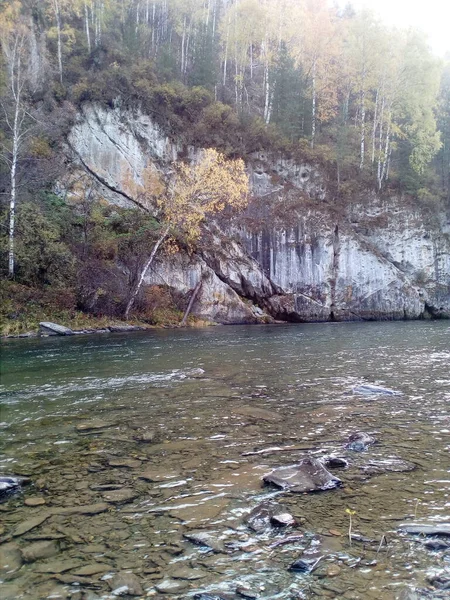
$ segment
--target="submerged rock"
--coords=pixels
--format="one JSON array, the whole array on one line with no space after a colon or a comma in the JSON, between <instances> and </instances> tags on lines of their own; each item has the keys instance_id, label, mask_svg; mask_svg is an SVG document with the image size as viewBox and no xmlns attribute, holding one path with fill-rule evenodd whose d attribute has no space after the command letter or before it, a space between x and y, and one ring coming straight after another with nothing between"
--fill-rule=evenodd
<instances>
[{"instance_id":1,"label":"submerged rock","mask_svg":"<svg viewBox=\"0 0 450 600\"><path fill-rule=\"evenodd\" d=\"M33 562L42 559L49 558L55 555L59 552L59 546L57 542L53 540L48 540L44 541L39 541L31 544L21 549L22 557L25 562Z\"/></svg>"},{"instance_id":2,"label":"submerged rock","mask_svg":"<svg viewBox=\"0 0 450 600\"><path fill-rule=\"evenodd\" d=\"M207 547L216 553L228 553L223 543L212 535L202 531L200 532L194 532L184 533L183 537L189 541L195 544Z\"/></svg>"},{"instance_id":3,"label":"submerged rock","mask_svg":"<svg viewBox=\"0 0 450 600\"><path fill-rule=\"evenodd\" d=\"M8 543L0 546L0 576L12 573L18 570L22 565L22 555L20 551L19 546L15 543Z\"/></svg>"},{"instance_id":4,"label":"submerged rock","mask_svg":"<svg viewBox=\"0 0 450 600\"><path fill-rule=\"evenodd\" d=\"M352 451L359 452L365 451L368 447L376 442L375 438L364 432L355 432L349 436L348 440L345 446L345 448Z\"/></svg>"},{"instance_id":5,"label":"submerged rock","mask_svg":"<svg viewBox=\"0 0 450 600\"><path fill-rule=\"evenodd\" d=\"M106 502L114 504L125 503L130 502L137 498L139 494L134 490L130 488L120 488L122 489L108 491L103 494L103 497Z\"/></svg>"},{"instance_id":6,"label":"submerged rock","mask_svg":"<svg viewBox=\"0 0 450 600\"><path fill-rule=\"evenodd\" d=\"M333 456L327 456L322 459L323 460L326 467L331 469L336 468L347 468L349 463L348 462L345 458Z\"/></svg>"},{"instance_id":7,"label":"submerged rock","mask_svg":"<svg viewBox=\"0 0 450 600\"><path fill-rule=\"evenodd\" d=\"M161 582L156 584L155 587L157 591L163 594L176 594L185 590L189 585L186 581L165 579Z\"/></svg>"},{"instance_id":8,"label":"submerged rock","mask_svg":"<svg viewBox=\"0 0 450 600\"><path fill-rule=\"evenodd\" d=\"M307 573L311 572L314 567L317 563L317 559L298 559L289 566L289 570L298 572Z\"/></svg>"},{"instance_id":9,"label":"submerged rock","mask_svg":"<svg viewBox=\"0 0 450 600\"><path fill-rule=\"evenodd\" d=\"M194 595L194 600L228 600L222 596L216 594L204 593L198 593Z\"/></svg>"},{"instance_id":10,"label":"submerged rock","mask_svg":"<svg viewBox=\"0 0 450 600\"><path fill-rule=\"evenodd\" d=\"M369 384L361 384L353 388L353 392L358 394L367 395L384 395L395 396L402 395L400 392L381 386Z\"/></svg>"},{"instance_id":11,"label":"submerged rock","mask_svg":"<svg viewBox=\"0 0 450 600\"><path fill-rule=\"evenodd\" d=\"M331 474L318 459L309 457L302 460L299 464L276 469L263 477L264 482L275 485L280 488L288 491L297 493L329 490L337 487L341 485L341 480Z\"/></svg>"},{"instance_id":12,"label":"submerged rock","mask_svg":"<svg viewBox=\"0 0 450 600\"><path fill-rule=\"evenodd\" d=\"M360 467L363 472L368 475L382 474L388 472L407 472L415 469L416 465L410 462L394 457L396 458L390 458L378 460L372 460Z\"/></svg>"},{"instance_id":13,"label":"submerged rock","mask_svg":"<svg viewBox=\"0 0 450 600\"><path fill-rule=\"evenodd\" d=\"M450 523L435 523L431 524L411 523L405 523L399 525L399 529L409 534L431 535L444 536L450 536Z\"/></svg>"},{"instance_id":14,"label":"submerged rock","mask_svg":"<svg viewBox=\"0 0 450 600\"><path fill-rule=\"evenodd\" d=\"M171 578L191 581L201 579L207 577L207 573L206 573L200 569L187 567L188 566L182 566L170 573Z\"/></svg>"},{"instance_id":15,"label":"submerged rock","mask_svg":"<svg viewBox=\"0 0 450 600\"><path fill-rule=\"evenodd\" d=\"M253 531L258 533L263 531L269 528L270 524L271 517L273 513L273 507L268 503L264 503L254 508L247 516L246 516L244 520L248 527Z\"/></svg>"},{"instance_id":16,"label":"submerged rock","mask_svg":"<svg viewBox=\"0 0 450 600\"><path fill-rule=\"evenodd\" d=\"M108 585L111 590L113 595L118 596L123 595L140 596L144 594L140 581L137 576L131 573L123 572L118 572L112 579L108 580Z\"/></svg>"}]
</instances>

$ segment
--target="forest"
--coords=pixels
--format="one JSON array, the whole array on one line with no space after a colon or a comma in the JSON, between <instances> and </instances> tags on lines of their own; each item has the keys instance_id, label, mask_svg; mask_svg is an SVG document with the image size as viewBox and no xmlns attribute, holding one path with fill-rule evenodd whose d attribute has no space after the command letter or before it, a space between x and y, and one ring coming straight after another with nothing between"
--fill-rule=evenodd
<instances>
[{"instance_id":1,"label":"forest","mask_svg":"<svg viewBox=\"0 0 450 600\"><path fill-rule=\"evenodd\" d=\"M246 159L252 152L264 150L319 165L327 177L330 200L339 206L367 192L404 196L432 211L450 204L450 62L435 57L421 31L396 29L383 24L375 13L347 6L343 9L326 0L5 0L0 7L1 70L0 75L0 182L1 202L0 273L4 281L2 319L9 322L7 331L21 331L28 326L34 302L37 316L56 307L63 319L90 312L97 317L121 315L148 253L161 234L160 223L150 213L116 208L89 198L89 188L76 206L67 202L60 183L68 166L66 138L80 108L86 103L143 110L171 136L186 145L215 149L229 160ZM141 318L154 322L171 318L166 307L179 308L178 299L168 299L165 290L158 290L163 317L156 317L155 302L137 304ZM126 266L128 281L111 290L111 275ZM94 306L86 289L86 280L99 292ZM14 236L14 265L9 245ZM180 233L177 244L186 243Z\"/></svg>"}]
</instances>

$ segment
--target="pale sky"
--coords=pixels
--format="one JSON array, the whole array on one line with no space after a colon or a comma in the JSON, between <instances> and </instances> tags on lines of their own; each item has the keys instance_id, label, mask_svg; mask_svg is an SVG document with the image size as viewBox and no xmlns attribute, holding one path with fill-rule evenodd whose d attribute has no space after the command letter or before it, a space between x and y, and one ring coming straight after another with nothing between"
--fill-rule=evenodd
<instances>
[{"instance_id":1,"label":"pale sky","mask_svg":"<svg viewBox=\"0 0 450 600\"><path fill-rule=\"evenodd\" d=\"M435 53L442 56L450 52L450 0L349 0L338 0L339 5L344 6L349 3L356 8L367 7L380 16L385 23L403 28L418 27L428 35L430 45Z\"/></svg>"}]
</instances>

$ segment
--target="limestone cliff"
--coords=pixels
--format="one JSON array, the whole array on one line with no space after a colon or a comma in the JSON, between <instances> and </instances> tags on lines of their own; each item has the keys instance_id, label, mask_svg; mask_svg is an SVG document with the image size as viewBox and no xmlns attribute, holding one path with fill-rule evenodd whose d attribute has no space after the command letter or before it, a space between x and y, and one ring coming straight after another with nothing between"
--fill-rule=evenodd
<instances>
[{"instance_id":1,"label":"limestone cliff","mask_svg":"<svg viewBox=\"0 0 450 600\"><path fill-rule=\"evenodd\" d=\"M191 257L180 255L160 260L147 277L147 283L164 283L185 292L193 288L201 276L204 282L194 308L194 314L223 323L256 322L264 316L263 311L275 318L300 321L419 318L425 316L450 316L450 225L448 214L435 214L433 218L401 197L383 199L370 194L336 210L327 188L327 181L316 166L259 153L247 158L248 170L255 202L244 219L221 231L211 232L208 249ZM184 148L172 140L147 116L139 112L122 110L119 106L110 110L87 104L83 110L69 137L74 163L89 171L97 183L99 192L112 203L130 203L123 189L124 178L131 175L138 181L147 162L154 161L163 169L180 156L195 156L196 148Z\"/></svg>"}]
</instances>

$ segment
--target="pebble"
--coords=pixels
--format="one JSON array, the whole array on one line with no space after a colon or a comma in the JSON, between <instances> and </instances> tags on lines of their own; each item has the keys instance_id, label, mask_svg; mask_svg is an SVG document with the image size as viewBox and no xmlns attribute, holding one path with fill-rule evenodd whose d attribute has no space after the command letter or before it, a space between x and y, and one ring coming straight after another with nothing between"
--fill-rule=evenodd
<instances>
[{"instance_id":1,"label":"pebble","mask_svg":"<svg viewBox=\"0 0 450 600\"><path fill-rule=\"evenodd\" d=\"M40 506L46 504L46 502L44 498L35 496L37 497L29 497L24 500L24 504L27 506L32 507Z\"/></svg>"},{"instance_id":2,"label":"pebble","mask_svg":"<svg viewBox=\"0 0 450 600\"><path fill-rule=\"evenodd\" d=\"M327 567L326 574L329 577L333 577L338 576L341 572L341 568L337 565L331 565Z\"/></svg>"}]
</instances>

